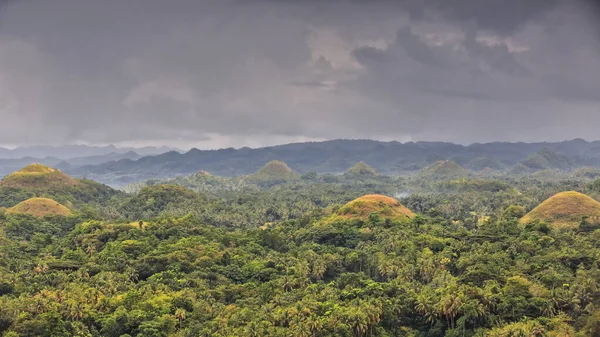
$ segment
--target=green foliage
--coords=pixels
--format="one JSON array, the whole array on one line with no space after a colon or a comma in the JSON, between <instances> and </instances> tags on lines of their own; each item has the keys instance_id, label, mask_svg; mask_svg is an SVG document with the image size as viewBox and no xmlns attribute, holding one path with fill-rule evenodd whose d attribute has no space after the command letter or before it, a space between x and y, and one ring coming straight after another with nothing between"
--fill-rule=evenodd
<instances>
[{"instance_id":1,"label":"green foliage","mask_svg":"<svg viewBox=\"0 0 600 337\"><path fill-rule=\"evenodd\" d=\"M48 198L54 199L62 204L71 204L79 206L92 203L97 204L105 203L113 197L121 195L121 193L107 186L88 180L81 180L79 184L75 185L66 185L59 188L54 188L46 186L18 188L20 187L7 187L0 185L0 207L11 207L22 201L29 199L33 197Z\"/></svg>"},{"instance_id":2,"label":"green foliage","mask_svg":"<svg viewBox=\"0 0 600 337\"><path fill-rule=\"evenodd\" d=\"M532 154L525 159L521 164L531 169L537 170L550 169L564 169L569 168L572 164L570 159L566 155L551 150L547 148L544 148Z\"/></svg>"},{"instance_id":3,"label":"green foliage","mask_svg":"<svg viewBox=\"0 0 600 337\"><path fill-rule=\"evenodd\" d=\"M587 185L586 189L590 192L596 194L600 194L600 179L597 179Z\"/></svg>"},{"instance_id":4,"label":"green foliage","mask_svg":"<svg viewBox=\"0 0 600 337\"><path fill-rule=\"evenodd\" d=\"M464 336L596 336L600 330L600 230L585 222L575 229L553 227L539 220L522 226L517 219L549 196L568 189L585 190L586 183L569 175L554 177L506 177L495 180L470 179L434 180L395 178L382 175L360 177L310 174L272 186L256 184L199 173L194 176L147 184L135 194L79 205L74 217L38 217L0 212L0 333L4 336L230 336L382 337L395 336L429 337ZM418 214L398 220L394 212L405 211L402 205ZM358 197L368 194L383 194L366 200ZM177 185L186 181L192 189Z\"/></svg>"},{"instance_id":5,"label":"green foliage","mask_svg":"<svg viewBox=\"0 0 600 337\"><path fill-rule=\"evenodd\" d=\"M509 219L519 219L526 215L526 210L523 206L515 205L511 205L505 209L503 213L503 217Z\"/></svg>"},{"instance_id":6,"label":"green foliage","mask_svg":"<svg viewBox=\"0 0 600 337\"><path fill-rule=\"evenodd\" d=\"M145 187L138 193L124 201L119 208L121 213L129 219L135 220L152 218L156 216L172 205L180 205L186 203L201 203L203 198L191 190L182 186L167 184L160 184Z\"/></svg>"},{"instance_id":7,"label":"green foliage","mask_svg":"<svg viewBox=\"0 0 600 337\"><path fill-rule=\"evenodd\" d=\"M504 169L504 165L497 160L489 156L483 156L477 157L472 159L466 166L468 168L474 171L481 171L485 169L502 170Z\"/></svg>"}]
</instances>

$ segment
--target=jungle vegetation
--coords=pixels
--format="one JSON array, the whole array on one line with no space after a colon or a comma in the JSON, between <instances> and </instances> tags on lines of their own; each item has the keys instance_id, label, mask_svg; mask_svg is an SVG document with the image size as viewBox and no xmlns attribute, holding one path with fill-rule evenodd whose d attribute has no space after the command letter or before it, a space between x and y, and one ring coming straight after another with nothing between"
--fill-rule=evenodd
<instances>
[{"instance_id":1,"label":"jungle vegetation","mask_svg":"<svg viewBox=\"0 0 600 337\"><path fill-rule=\"evenodd\" d=\"M195 336L414 337L487 336L568 337L600 336L600 225L592 221L600 183L594 175L553 172L514 176L448 175L432 177L432 173L410 177L390 177L362 164L347 174L295 173L281 162L271 170L258 170L254 176L220 177L203 172L167 180L154 180L128 187L128 194L86 180L54 179L51 185L13 176L5 187L0 183L0 300L0 333L4 336L99 336L122 337ZM576 193L566 191L582 192L591 208L577 207L567 226L559 226L566 209L555 202ZM24 212L17 204L41 197L48 208L52 199L70 212ZM526 214L550 198L540 213L546 217L527 220ZM57 177L57 173L38 166L36 172L50 172ZM29 202L29 210L39 204Z\"/></svg>"}]
</instances>

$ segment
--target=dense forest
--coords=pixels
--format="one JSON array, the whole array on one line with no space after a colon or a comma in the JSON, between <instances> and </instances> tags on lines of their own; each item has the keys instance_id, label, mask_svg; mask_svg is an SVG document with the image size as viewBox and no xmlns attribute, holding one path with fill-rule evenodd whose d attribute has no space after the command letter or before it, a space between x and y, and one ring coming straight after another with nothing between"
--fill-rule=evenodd
<instances>
[{"instance_id":1,"label":"dense forest","mask_svg":"<svg viewBox=\"0 0 600 337\"><path fill-rule=\"evenodd\" d=\"M358 163L343 174L296 173L283 162L272 162L249 176L221 177L202 172L166 180L151 180L126 187L125 193L88 180L72 178L57 170L40 165L27 166L0 181L0 330L3 336L199 336L410 337L479 336L571 337L600 336L600 176L595 168L571 172L544 170L529 174L499 175L493 169L476 175L451 162L439 162L412 176L382 175L365 163Z\"/></svg>"}]
</instances>

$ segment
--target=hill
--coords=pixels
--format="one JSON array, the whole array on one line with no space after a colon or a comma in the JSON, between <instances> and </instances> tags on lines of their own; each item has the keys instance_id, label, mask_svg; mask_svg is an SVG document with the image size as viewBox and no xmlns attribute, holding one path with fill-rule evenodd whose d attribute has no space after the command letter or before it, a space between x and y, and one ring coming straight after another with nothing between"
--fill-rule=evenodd
<instances>
[{"instance_id":1,"label":"hill","mask_svg":"<svg viewBox=\"0 0 600 337\"><path fill-rule=\"evenodd\" d=\"M488 167L485 168L477 172L477 176L482 177L495 177L502 176L504 173L501 171L496 170Z\"/></svg>"},{"instance_id":2,"label":"hill","mask_svg":"<svg viewBox=\"0 0 600 337\"><path fill-rule=\"evenodd\" d=\"M369 177L376 176L377 172L374 168L362 161L360 161L351 167L343 173L347 176L362 177Z\"/></svg>"},{"instance_id":3,"label":"hill","mask_svg":"<svg viewBox=\"0 0 600 337\"><path fill-rule=\"evenodd\" d=\"M258 171L252 175L248 176L248 181L258 184L275 184L284 182L288 181L297 180L299 177L287 164L281 161L275 160L269 162Z\"/></svg>"},{"instance_id":4,"label":"hill","mask_svg":"<svg viewBox=\"0 0 600 337\"><path fill-rule=\"evenodd\" d=\"M481 144L477 143L466 146L443 142L385 142L369 140L330 140L332 141L298 143L252 149L250 148L210 150L193 149L185 153L171 152L153 156L147 156L136 160L126 159L95 165L90 165L64 169L67 174L76 177L84 177L115 186L121 186L149 179L162 178L170 178L180 175L188 175L203 169L217 176L236 176L252 174L263 164L271 160L281 160L293 167L295 171L301 174L311 171L319 173L342 173L350 166L359 161L371 163L380 174L397 175L420 170L435 160L460 158L460 163L468 163L476 158L481 158L471 163L474 167L497 165L496 160L506 167L511 167L524 160L531 154L546 148L558 153L566 153L570 162L577 167L600 167L600 142L588 142L581 140L551 143L508 143L498 142ZM487 156L493 160L482 159Z\"/></svg>"},{"instance_id":5,"label":"hill","mask_svg":"<svg viewBox=\"0 0 600 337\"><path fill-rule=\"evenodd\" d=\"M105 185L89 180L72 178L59 170L40 164L30 164L21 169L6 176L0 182L0 207L10 207L17 203L33 197L50 197L62 203L66 203L70 202L76 204L93 202L94 203L105 201L114 196L121 193Z\"/></svg>"},{"instance_id":6,"label":"hill","mask_svg":"<svg viewBox=\"0 0 600 337\"><path fill-rule=\"evenodd\" d=\"M600 218L600 202L599 202L584 194L573 191L559 193L544 201L521 219L521 223L525 224L537 220L547 222L557 228L573 228L578 226L583 217L589 217L590 221L597 222Z\"/></svg>"},{"instance_id":7,"label":"hill","mask_svg":"<svg viewBox=\"0 0 600 337\"><path fill-rule=\"evenodd\" d=\"M482 171L486 169L491 169L495 170L500 171L504 169L504 165L497 160L489 156L480 156L482 157L477 157L468 162L466 166L469 169L475 171Z\"/></svg>"},{"instance_id":8,"label":"hill","mask_svg":"<svg viewBox=\"0 0 600 337\"><path fill-rule=\"evenodd\" d=\"M532 170L528 167L521 163L518 163L508 170L508 174L511 175L521 175L531 173Z\"/></svg>"},{"instance_id":9,"label":"hill","mask_svg":"<svg viewBox=\"0 0 600 337\"><path fill-rule=\"evenodd\" d=\"M136 194L124 201L120 207L120 211L125 214L128 219L137 221L141 219L147 219L157 215L174 205L182 208L184 203L191 202L191 206L198 207L197 202L202 201L203 197L191 190L182 186L170 184L159 184L144 187Z\"/></svg>"},{"instance_id":10,"label":"hill","mask_svg":"<svg viewBox=\"0 0 600 337\"><path fill-rule=\"evenodd\" d=\"M351 218L367 219L371 213L377 213L382 219L407 220L415 216L415 214L395 199L387 196L372 194L360 197L348 203L339 209L336 213L337 216L350 219Z\"/></svg>"},{"instance_id":11,"label":"hill","mask_svg":"<svg viewBox=\"0 0 600 337\"><path fill-rule=\"evenodd\" d=\"M50 215L68 216L72 214L71 210L59 203L54 200L47 198L31 198L21 202L13 207L7 209L6 213L21 214L27 214L32 215L38 217L42 217Z\"/></svg>"},{"instance_id":12,"label":"hill","mask_svg":"<svg viewBox=\"0 0 600 337\"><path fill-rule=\"evenodd\" d=\"M56 169L37 163L28 165L23 168L4 177L0 183L1 186L18 188L41 187L48 188L56 186L73 186L78 184L77 180Z\"/></svg>"},{"instance_id":13,"label":"hill","mask_svg":"<svg viewBox=\"0 0 600 337\"><path fill-rule=\"evenodd\" d=\"M578 169L573 172L573 176L577 178L588 179L596 179L600 178L600 169L587 167L583 167Z\"/></svg>"},{"instance_id":14,"label":"hill","mask_svg":"<svg viewBox=\"0 0 600 337\"><path fill-rule=\"evenodd\" d=\"M465 177L469 175L468 171L456 163L448 160L438 161L427 167L422 170L419 174L420 178L431 179L449 179Z\"/></svg>"},{"instance_id":15,"label":"hill","mask_svg":"<svg viewBox=\"0 0 600 337\"><path fill-rule=\"evenodd\" d=\"M20 147L13 149L0 148L0 158L11 159L16 159L25 157L44 158L49 156L65 160L78 157L83 157L98 156L114 154L121 154L133 151L141 155L154 155L178 149L163 146L161 147L117 147L113 145L103 146L71 145L63 146L42 146Z\"/></svg>"},{"instance_id":16,"label":"hill","mask_svg":"<svg viewBox=\"0 0 600 337\"><path fill-rule=\"evenodd\" d=\"M566 169L570 167L572 163L570 159L565 155L549 149L548 148L544 148L530 155L524 160L521 163L525 166L531 169L537 170L550 169Z\"/></svg>"}]
</instances>

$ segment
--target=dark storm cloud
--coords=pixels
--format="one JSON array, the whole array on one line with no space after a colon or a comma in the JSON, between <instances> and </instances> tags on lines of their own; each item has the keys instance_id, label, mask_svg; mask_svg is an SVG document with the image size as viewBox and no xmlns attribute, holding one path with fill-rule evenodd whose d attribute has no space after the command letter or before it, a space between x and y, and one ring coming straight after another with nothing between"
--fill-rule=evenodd
<instances>
[{"instance_id":1,"label":"dark storm cloud","mask_svg":"<svg viewBox=\"0 0 600 337\"><path fill-rule=\"evenodd\" d=\"M557 139L594 136L593 123L600 122L599 98L600 86L600 50L597 17L594 7L584 2L549 0L361 1L205 0L103 0L20 0L0 2L0 118L0 143L137 142L208 146L236 146L343 137L367 137L387 139L438 139L458 141Z\"/></svg>"},{"instance_id":2,"label":"dark storm cloud","mask_svg":"<svg viewBox=\"0 0 600 337\"><path fill-rule=\"evenodd\" d=\"M385 7L389 9L398 9L404 11L414 20L427 20L440 19L462 25L468 25L475 24L478 28L506 35L510 35L525 24L535 20L540 20L544 14L553 9L559 4L561 0L449 0L337 0L330 0L326 2L317 0L268 0L273 3L283 3L300 7L313 6L326 7L325 3L331 6L349 5L357 7ZM263 0L238 0L242 3L256 3L263 2Z\"/></svg>"}]
</instances>

